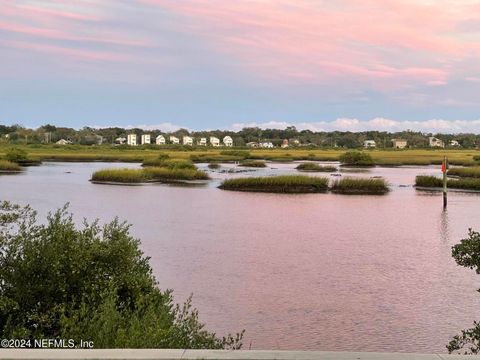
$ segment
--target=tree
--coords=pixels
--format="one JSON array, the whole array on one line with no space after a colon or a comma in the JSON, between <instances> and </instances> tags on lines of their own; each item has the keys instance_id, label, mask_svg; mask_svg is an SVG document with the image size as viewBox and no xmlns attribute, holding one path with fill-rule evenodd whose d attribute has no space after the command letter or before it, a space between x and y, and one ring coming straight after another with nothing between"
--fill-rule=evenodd
<instances>
[{"instance_id":1,"label":"tree","mask_svg":"<svg viewBox=\"0 0 480 360\"><path fill-rule=\"evenodd\" d=\"M101 227L97 221L90 224L86 222L78 229L66 207L48 216L45 224L39 224L34 210L4 202L0 204L0 337L5 338L65 338L94 341L95 347L114 348L118 347L151 348L240 348L243 333L220 338L204 329L204 325L198 321L198 312L191 307L190 299L182 306L174 306L171 290L160 291L147 258L139 248L139 241L129 234L129 225L116 219Z\"/></svg>"},{"instance_id":2,"label":"tree","mask_svg":"<svg viewBox=\"0 0 480 360\"><path fill-rule=\"evenodd\" d=\"M469 229L468 238L461 240L461 242L452 248L452 255L458 265L475 270L477 274L480 274L480 233ZM469 329L463 330L453 338L447 346L449 353L456 352L463 352L465 354L480 354L480 322L474 321L474 327Z\"/></svg>"}]
</instances>

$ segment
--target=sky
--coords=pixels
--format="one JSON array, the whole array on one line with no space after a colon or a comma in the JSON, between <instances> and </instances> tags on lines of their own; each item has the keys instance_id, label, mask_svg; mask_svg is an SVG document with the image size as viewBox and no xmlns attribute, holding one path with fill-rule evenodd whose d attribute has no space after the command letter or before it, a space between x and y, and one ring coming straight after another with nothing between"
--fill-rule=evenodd
<instances>
[{"instance_id":1,"label":"sky","mask_svg":"<svg viewBox=\"0 0 480 360\"><path fill-rule=\"evenodd\" d=\"M158 128L168 131L182 127L194 130L213 129L240 129L245 126L280 128L293 125L300 129L323 131L336 130L418 130L426 132L480 132L480 1L461 0L109 0L0 0L0 123L36 127L47 123L78 128L85 126L112 126Z\"/></svg>"}]
</instances>

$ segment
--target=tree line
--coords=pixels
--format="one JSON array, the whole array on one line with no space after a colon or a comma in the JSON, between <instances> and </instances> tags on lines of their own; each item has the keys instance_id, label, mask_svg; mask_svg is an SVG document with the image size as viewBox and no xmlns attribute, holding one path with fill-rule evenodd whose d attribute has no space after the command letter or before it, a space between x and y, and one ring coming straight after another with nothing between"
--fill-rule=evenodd
<instances>
[{"instance_id":1,"label":"tree line","mask_svg":"<svg viewBox=\"0 0 480 360\"><path fill-rule=\"evenodd\" d=\"M258 127L250 127L237 131L224 130L192 131L185 129L180 129L171 132L161 131L161 129L145 130L139 128L127 129L119 127L98 128L86 127L78 129L47 124L35 129L30 129L20 125L14 125L10 126L0 125L0 138L2 142L8 142L14 144L30 144L53 143L61 139L69 140L76 144L86 145L105 144L113 144L118 137L125 137L130 133L135 133L138 137L145 133L151 134L153 143L156 136L161 134L173 135L180 138L187 135L197 138L214 136L221 139L225 136L231 136L236 146L244 146L250 142L268 141L279 147L285 139L292 140L298 140L299 145L326 148L361 148L365 140L375 140L377 148L392 148L392 139L403 139L407 140L409 148L425 148L429 147L428 137L433 136L442 140L448 145L451 140L456 140L462 148L476 148L480 146L480 134L468 133L455 134L425 133L409 130L397 132L373 131L352 132L347 131L316 132L309 130L299 130L292 126L282 129L262 129Z\"/></svg>"}]
</instances>

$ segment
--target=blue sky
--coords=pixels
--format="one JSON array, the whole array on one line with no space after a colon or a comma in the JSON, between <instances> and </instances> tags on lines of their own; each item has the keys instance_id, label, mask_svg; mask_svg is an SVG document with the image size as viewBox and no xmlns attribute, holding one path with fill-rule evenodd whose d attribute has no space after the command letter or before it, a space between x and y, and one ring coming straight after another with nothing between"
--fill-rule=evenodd
<instances>
[{"instance_id":1,"label":"blue sky","mask_svg":"<svg viewBox=\"0 0 480 360\"><path fill-rule=\"evenodd\" d=\"M243 126L281 127L290 125L315 130L399 130L408 129L445 132L480 131L480 6L477 1L461 0L389 0L385 1L245 0L230 2L215 0L134 0L22 1L0 0L0 123L8 124L19 123L32 128L47 123L79 128L85 126L131 126L158 127L169 131L183 126L192 129L239 129Z\"/></svg>"}]
</instances>

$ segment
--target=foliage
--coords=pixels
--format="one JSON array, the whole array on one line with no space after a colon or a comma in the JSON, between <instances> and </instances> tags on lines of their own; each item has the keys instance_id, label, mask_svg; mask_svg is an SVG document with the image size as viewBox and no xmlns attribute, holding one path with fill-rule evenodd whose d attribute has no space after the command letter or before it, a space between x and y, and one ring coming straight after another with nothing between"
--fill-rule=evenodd
<instances>
[{"instance_id":1,"label":"foliage","mask_svg":"<svg viewBox=\"0 0 480 360\"><path fill-rule=\"evenodd\" d=\"M300 164L295 168L300 171L319 172L334 172L338 169L334 166L323 166L316 163L310 162L306 162Z\"/></svg>"},{"instance_id":2,"label":"foliage","mask_svg":"<svg viewBox=\"0 0 480 360\"><path fill-rule=\"evenodd\" d=\"M334 181L331 187L331 191L336 193L345 194L365 194L382 195L388 193L389 189L388 185L384 179L380 178L342 178L342 179Z\"/></svg>"},{"instance_id":3,"label":"foliage","mask_svg":"<svg viewBox=\"0 0 480 360\"><path fill-rule=\"evenodd\" d=\"M143 166L164 167L170 169L190 169L195 170L196 168L192 161L191 160L173 159L163 158L159 158L157 159L145 159L142 165Z\"/></svg>"},{"instance_id":4,"label":"foliage","mask_svg":"<svg viewBox=\"0 0 480 360\"><path fill-rule=\"evenodd\" d=\"M222 150L224 151L220 151L220 155L234 156L241 157L245 159L250 157L250 152L246 150Z\"/></svg>"},{"instance_id":5,"label":"foliage","mask_svg":"<svg viewBox=\"0 0 480 360\"><path fill-rule=\"evenodd\" d=\"M298 175L287 175L286 176L256 177L228 179L223 181L219 188L226 190L260 192L287 193L304 193L325 192L328 188L328 179L320 177L313 177Z\"/></svg>"},{"instance_id":6,"label":"foliage","mask_svg":"<svg viewBox=\"0 0 480 360\"><path fill-rule=\"evenodd\" d=\"M374 166L374 162L370 154L366 153L367 152L353 151L347 151L347 152L341 155L339 159L342 164L342 165L353 166Z\"/></svg>"},{"instance_id":7,"label":"foliage","mask_svg":"<svg viewBox=\"0 0 480 360\"><path fill-rule=\"evenodd\" d=\"M17 163L3 160L0 160L0 171L17 171L15 172L21 171L21 168Z\"/></svg>"},{"instance_id":8,"label":"foliage","mask_svg":"<svg viewBox=\"0 0 480 360\"><path fill-rule=\"evenodd\" d=\"M8 161L16 163L19 163L27 161L28 157L28 153L24 150L19 148L12 148L7 152L5 156Z\"/></svg>"},{"instance_id":9,"label":"foliage","mask_svg":"<svg viewBox=\"0 0 480 360\"><path fill-rule=\"evenodd\" d=\"M240 348L243 332L233 337L220 338L205 329L198 319L198 312L191 307L190 299L182 306L175 306L172 299L172 292L159 290L147 258L139 248L140 242L129 234L129 225L116 219L102 226L96 221L88 224L85 220L82 227L77 228L66 207L48 216L46 223L37 222L36 213L29 207L21 207L4 201L0 206L0 335L4 338L71 338L75 340L92 340L96 348Z\"/></svg>"},{"instance_id":10,"label":"foliage","mask_svg":"<svg viewBox=\"0 0 480 360\"><path fill-rule=\"evenodd\" d=\"M452 247L452 255L458 265L475 270L477 274L480 274L480 233L469 229L468 238L460 240L460 243ZM455 352L467 354L480 354L480 323L475 321L473 322L473 328L462 330L460 334L456 335L447 346L449 353Z\"/></svg>"}]
</instances>

